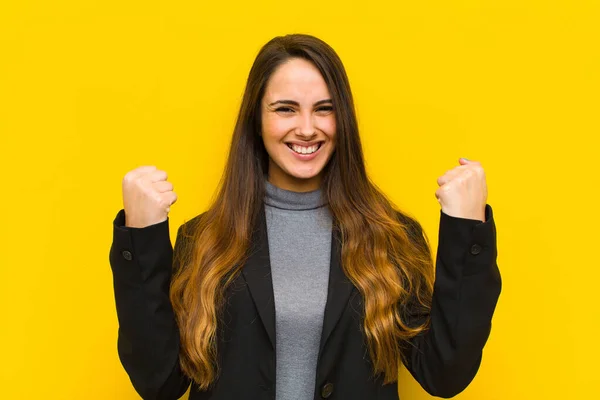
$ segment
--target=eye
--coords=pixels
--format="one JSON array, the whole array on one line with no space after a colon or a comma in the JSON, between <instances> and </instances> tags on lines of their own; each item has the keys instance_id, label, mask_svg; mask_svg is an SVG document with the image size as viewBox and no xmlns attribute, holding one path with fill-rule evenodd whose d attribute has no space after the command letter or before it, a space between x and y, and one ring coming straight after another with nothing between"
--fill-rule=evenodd
<instances>
[{"instance_id":1,"label":"eye","mask_svg":"<svg viewBox=\"0 0 600 400\"><path fill-rule=\"evenodd\" d=\"M292 108L288 107L280 107L275 110L275 111L280 112L287 113L295 111Z\"/></svg>"},{"instance_id":2,"label":"eye","mask_svg":"<svg viewBox=\"0 0 600 400\"><path fill-rule=\"evenodd\" d=\"M332 111L333 111L333 106L324 106L317 108L317 112L328 113Z\"/></svg>"}]
</instances>

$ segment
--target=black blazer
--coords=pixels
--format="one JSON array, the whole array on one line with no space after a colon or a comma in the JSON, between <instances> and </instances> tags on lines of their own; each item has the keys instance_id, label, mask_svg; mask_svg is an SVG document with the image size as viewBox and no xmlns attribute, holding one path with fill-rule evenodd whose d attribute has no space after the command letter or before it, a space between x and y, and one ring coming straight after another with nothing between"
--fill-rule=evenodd
<instances>
[{"instance_id":1,"label":"black blazer","mask_svg":"<svg viewBox=\"0 0 600 400\"><path fill-rule=\"evenodd\" d=\"M486 221L452 217L440 211L439 241L436 262L436 277L431 314L431 329L413 339L410 347L405 347L408 370L426 391L435 396L452 397L466 388L478 371L484 346L490 333L492 316L501 290L501 280L497 264L496 231L490 204L486 208ZM116 307L119 324L117 349L120 359L136 391L145 399L179 399L191 384L179 367L178 356L180 342L178 330L168 295L173 255L189 244L182 234L182 226L197 222L199 215L179 226L174 248L170 242L168 220L143 228L124 228L124 210L120 210L113 222L113 238L109 258L113 276ZM219 326L218 355L222 371L216 385L209 391L199 391L196 385L192 384L189 400L244 400L275 399L275 310L264 212L261 216L253 241L253 252L226 294L228 299L224 314L226 323ZM372 366L361 327L362 299L356 287L347 279L340 266L340 237L333 229L329 284L316 375L314 399L373 400L387 400L398 399L397 383L383 385L381 377L372 378ZM422 230L418 222L410 219L412 239L423 242ZM413 314L410 319L417 322L426 315Z\"/></svg>"}]
</instances>

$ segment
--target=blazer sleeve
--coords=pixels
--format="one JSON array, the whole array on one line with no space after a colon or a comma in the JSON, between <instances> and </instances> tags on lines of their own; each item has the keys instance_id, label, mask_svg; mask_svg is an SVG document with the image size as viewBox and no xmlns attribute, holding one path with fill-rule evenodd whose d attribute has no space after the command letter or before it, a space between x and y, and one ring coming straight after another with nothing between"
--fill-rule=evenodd
<instances>
[{"instance_id":1,"label":"blazer sleeve","mask_svg":"<svg viewBox=\"0 0 600 400\"><path fill-rule=\"evenodd\" d=\"M164 400L179 399L186 391L190 384L190 379L180 370L179 357L179 349L180 345L178 328L169 298L169 292L174 250L176 254L184 241L181 234L183 224L179 227L174 249L171 244L169 232L169 220L142 228L125 227L125 213L121 208L113 222L113 240L110 248L109 259L113 277L114 293L119 326L117 346L119 358L137 393L144 399L157 399Z\"/></svg>"},{"instance_id":2,"label":"blazer sleeve","mask_svg":"<svg viewBox=\"0 0 600 400\"><path fill-rule=\"evenodd\" d=\"M441 211L438 248L436 262L436 273L431 310L427 312L420 311L415 307L410 318L413 322L422 322L429 315L431 319L429 329L414 337L405 348L405 364L410 373L429 394L439 397L448 398L455 396L466 388L476 375L481 362L483 349L491 330L491 321L501 290L501 278L497 263L496 230L491 206L486 204L485 221L453 217L446 214ZM424 242L421 228L417 222L418 238Z\"/></svg>"}]
</instances>

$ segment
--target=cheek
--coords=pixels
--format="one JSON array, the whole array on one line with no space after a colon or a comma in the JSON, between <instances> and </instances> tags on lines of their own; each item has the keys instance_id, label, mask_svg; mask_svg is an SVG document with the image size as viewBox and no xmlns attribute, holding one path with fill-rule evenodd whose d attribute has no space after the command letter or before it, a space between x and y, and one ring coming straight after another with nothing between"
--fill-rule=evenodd
<instances>
[{"instance_id":1,"label":"cheek","mask_svg":"<svg viewBox=\"0 0 600 400\"><path fill-rule=\"evenodd\" d=\"M286 130L280 120L274 119L263 120L262 127L262 139L265 147L271 158L278 158L277 154L283 150L280 147L281 141L286 135Z\"/></svg>"},{"instance_id":2,"label":"cheek","mask_svg":"<svg viewBox=\"0 0 600 400\"><path fill-rule=\"evenodd\" d=\"M337 130L336 122L334 117L329 118L323 119L320 125L320 130L321 130L332 140L336 139L335 138L336 128Z\"/></svg>"},{"instance_id":3,"label":"cheek","mask_svg":"<svg viewBox=\"0 0 600 400\"><path fill-rule=\"evenodd\" d=\"M285 136L289 129L289 122L282 119L274 118L263 120L262 126L264 138L270 140L279 140Z\"/></svg>"}]
</instances>

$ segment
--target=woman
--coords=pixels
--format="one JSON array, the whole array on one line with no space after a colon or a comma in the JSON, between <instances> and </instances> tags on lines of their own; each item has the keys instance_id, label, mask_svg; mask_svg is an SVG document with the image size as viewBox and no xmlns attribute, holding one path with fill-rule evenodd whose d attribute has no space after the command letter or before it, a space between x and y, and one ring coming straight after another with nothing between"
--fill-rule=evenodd
<instances>
[{"instance_id":1,"label":"woman","mask_svg":"<svg viewBox=\"0 0 600 400\"><path fill-rule=\"evenodd\" d=\"M227 163L218 194L208 210L181 225L172 249L168 226L168 211L177 198L165 172L149 165L128 172L123 181L124 208L116 215L110 257L119 322L118 355L136 390L144 399L178 399L192 383L190 399L398 399L397 382L399 363L403 363L423 388L434 396L451 397L466 388L479 368L501 285L496 259L495 227L487 197L485 175L479 162L465 160L438 179L437 197L441 205L439 244L435 272L427 237L416 220L396 209L367 177L350 87L343 65L333 49L315 37L300 34L274 38L261 49L251 69L236 124Z\"/></svg>"}]
</instances>

